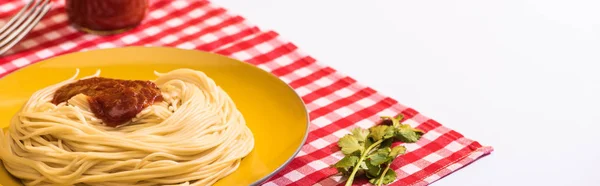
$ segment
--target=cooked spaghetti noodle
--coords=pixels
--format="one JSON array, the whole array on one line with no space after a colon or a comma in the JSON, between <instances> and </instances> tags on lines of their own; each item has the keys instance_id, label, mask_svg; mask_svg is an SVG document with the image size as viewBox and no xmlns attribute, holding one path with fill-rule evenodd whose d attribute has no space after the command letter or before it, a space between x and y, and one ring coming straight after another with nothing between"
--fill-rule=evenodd
<instances>
[{"instance_id":1,"label":"cooked spaghetti noodle","mask_svg":"<svg viewBox=\"0 0 600 186\"><path fill-rule=\"evenodd\" d=\"M0 132L0 157L6 169L14 176L21 179L25 185L99 185L103 186L118 185L211 185L236 170L242 158L248 155L254 147L254 138L243 117L230 97L211 79L201 72L188 69L178 69L163 74L155 73L158 77L154 82L159 88L164 99L145 108L126 124L118 127L107 126L90 111L87 95L79 94L62 103L56 104L51 103L54 92L62 86L75 82L78 72L70 79L42 89L33 94L21 110L14 116L6 133ZM99 76L99 72L83 79Z\"/></svg>"}]
</instances>

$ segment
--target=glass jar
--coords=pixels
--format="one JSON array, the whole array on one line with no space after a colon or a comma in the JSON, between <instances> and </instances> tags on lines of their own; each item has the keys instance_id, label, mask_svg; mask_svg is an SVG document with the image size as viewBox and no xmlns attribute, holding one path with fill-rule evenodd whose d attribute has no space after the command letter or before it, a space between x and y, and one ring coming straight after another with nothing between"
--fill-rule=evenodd
<instances>
[{"instance_id":1,"label":"glass jar","mask_svg":"<svg viewBox=\"0 0 600 186\"><path fill-rule=\"evenodd\" d=\"M69 21L74 27L82 31L95 34L106 35L120 33L134 28L141 23L145 16L148 8L148 0L66 0L66 9Z\"/></svg>"}]
</instances>

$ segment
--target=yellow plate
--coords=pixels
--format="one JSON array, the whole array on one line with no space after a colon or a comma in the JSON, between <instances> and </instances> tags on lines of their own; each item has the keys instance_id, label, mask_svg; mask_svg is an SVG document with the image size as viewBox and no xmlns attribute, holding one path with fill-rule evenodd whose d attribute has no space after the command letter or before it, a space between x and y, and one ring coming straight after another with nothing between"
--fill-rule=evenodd
<instances>
[{"instance_id":1,"label":"yellow plate","mask_svg":"<svg viewBox=\"0 0 600 186\"><path fill-rule=\"evenodd\" d=\"M243 159L238 170L217 182L216 185L225 186L257 184L267 179L286 165L296 155L306 139L308 127L308 116L305 106L299 97L288 85L269 73L249 64L222 56L205 52L172 48L154 47L126 47L120 48L95 50L68 54L45 60L16 71L0 79L0 128L7 127L10 119L31 95L35 91L46 86L60 82L72 76L77 68L81 69L80 77L93 74L97 69L101 69L101 76L126 79L138 79L151 80L156 78L152 71L164 72L179 68L190 68L203 71L219 85L230 95L244 116L255 137L255 147L249 155ZM0 165L0 185L9 186L15 186L20 185L17 181L11 178L4 168Z\"/></svg>"}]
</instances>

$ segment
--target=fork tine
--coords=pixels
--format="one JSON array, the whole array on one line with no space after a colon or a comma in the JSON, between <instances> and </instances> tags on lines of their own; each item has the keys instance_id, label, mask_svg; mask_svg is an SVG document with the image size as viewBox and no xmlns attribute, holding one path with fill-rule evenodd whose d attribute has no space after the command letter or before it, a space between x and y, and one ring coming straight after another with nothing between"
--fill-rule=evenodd
<instances>
[{"instance_id":1,"label":"fork tine","mask_svg":"<svg viewBox=\"0 0 600 186\"><path fill-rule=\"evenodd\" d=\"M24 15L20 14L14 17L17 18L13 21L11 20L13 24L11 24L6 28L7 29L2 31L4 32L0 34L0 40L4 40L7 35L11 33L16 28L28 17L32 14L31 13L35 11L35 7L39 5L40 1L35 0L31 0L22 10L22 11L25 10ZM33 6L33 8L29 9L30 6L27 6L34 2L36 3ZM1 43L0 45L1 47Z\"/></svg>"},{"instance_id":2,"label":"fork tine","mask_svg":"<svg viewBox=\"0 0 600 186\"><path fill-rule=\"evenodd\" d=\"M5 40L0 43L0 54L2 54L7 51L16 44L29 33L29 31L33 29L41 19L47 13L51 7L52 3L50 0L43 0L41 5L38 8L37 6L33 8L35 12L29 17L25 23L14 32L15 34L11 34L10 38L9 38ZM10 43L6 42L10 41Z\"/></svg>"},{"instance_id":3,"label":"fork tine","mask_svg":"<svg viewBox=\"0 0 600 186\"><path fill-rule=\"evenodd\" d=\"M0 34L6 31L10 25L11 26L18 18L20 18L23 13L31 6L34 1L30 1L15 15L1 28L0 29ZM1 36L0 38L2 38Z\"/></svg>"},{"instance_id":4,"label":"fork tine","mask_svg":"<svg viewBox=\"0 0 600 186\"><path fill-rule=\"evenodd\" d=\"M22 16L16 21L18 22L14 24L7 30L8 31L1 36L0 37L0 46L3 46L9 42L12 41L13 38L19 34L19 30L22 30L22 28L27 26L27 24L32 21L31 20L35 18L35 17L36 16L31 14L36 14L39 10L37 9L40 2L43 2L41 1L36 1L35 5L30 9Z\"/></svg>"}]
</instances>

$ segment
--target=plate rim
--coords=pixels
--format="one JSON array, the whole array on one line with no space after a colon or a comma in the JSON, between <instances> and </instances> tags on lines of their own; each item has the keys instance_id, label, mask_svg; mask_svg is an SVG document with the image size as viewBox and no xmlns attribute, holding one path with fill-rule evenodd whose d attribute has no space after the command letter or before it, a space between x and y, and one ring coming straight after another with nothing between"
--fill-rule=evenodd
<instances>
[{"instance_id":1,"label":"plate rim","mask_svg":"<svg viewBox=\"0 0 600 186\"><path fill-rule=\"evenodd\" d=\"M141 48L145 50L147 49L168 50L177 50L189 52L195 52L204 53L208 55L213 55L217 56L221 58L226 58L237 62L248 67L265 72L269 76L273 77L282 84L286 85L287 89L291 90L295 96L301 103L304 109L304 113L307 121L305 130L304 135L299 146L298 146L293 154L282 164L273 171L267 175L257 180L250 184L252 186L261 184L263 183L284 169L298 155L302 148L305 144L308 136L310 124L310 116L309 111L306 104L302 98L289 84L285 82L281 79L273 74L248 62L244 61L220 54L207 51L164 46L121 46L123 47L105 48L100 48L83 51L75 51L61 54L36 61L21 67L6 74L0 77L0 81L6 77L10 76L21 70L26 68L30 68L34 65L41 65L41 63L45 63L50 60L57 60L55 59L71 55L92 52L105 51L127 49L132 49Z\"/></svg>"}]
</instances>

